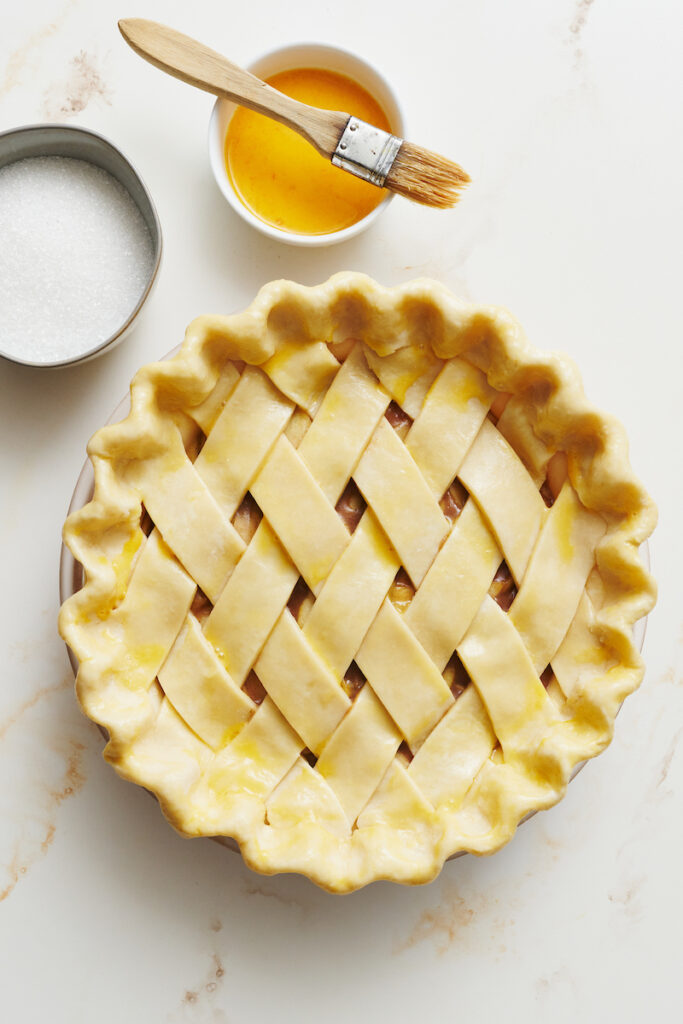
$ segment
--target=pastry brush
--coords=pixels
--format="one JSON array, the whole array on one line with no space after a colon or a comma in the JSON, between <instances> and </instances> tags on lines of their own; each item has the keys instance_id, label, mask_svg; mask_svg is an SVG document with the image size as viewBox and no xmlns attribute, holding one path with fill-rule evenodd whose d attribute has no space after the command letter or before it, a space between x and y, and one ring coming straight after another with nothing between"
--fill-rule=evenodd
<instances>
[{"instance_id":1,"label":"pastry brush","mask_svg":"<svg viewBox=\"0 0 683 1024\"><path fill-rule=\"evenodd\" d=\"M160 69L189 84L270 117L294 130L335 165L379 187L384 187L413 201L434 207L447 208L456 204L462 188L471 180L466 172L456 164L437 154L399 138L347 113L322 109L308 105L289 97L200 43L170 28L148 20L132 18L119 21L119 28L124 38L135 52Z\"/></svg>"}]
</instances>

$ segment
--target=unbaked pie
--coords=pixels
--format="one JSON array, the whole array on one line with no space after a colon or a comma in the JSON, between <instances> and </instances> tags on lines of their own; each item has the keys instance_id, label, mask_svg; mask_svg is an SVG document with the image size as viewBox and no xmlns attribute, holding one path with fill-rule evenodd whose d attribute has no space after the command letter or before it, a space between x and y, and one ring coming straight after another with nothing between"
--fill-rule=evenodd
<instances>
[{"instance_id":1,"label":"unbaked pie","mask_svg":"<svg viewBox=\"0 0 683 1024\"><path fill-rule=\"evenodd\" d=\"M381 877L407 883L427 882L455 852L491 853L508 841L525 815L558 802L575 767L608 744L617 710L644 672L630 632L654 604L654 584L641 565L637 549L654 528L656 510L629 467L622 426L588 405L571 362L532 350L509 313L462 303L435 282L421 281L386 290L360 274L339 274L316 288L275 281L241 315L200 317L191 324L178 356L140 369L131 386L131 412L123 422L100 429L88 445L95 476L94 499L66 520L64 540L85 569L85 585L61 608L60 631L78 658L77 695L86 713L109 732L105 756L121 775L155 792L166 818L185 836L234 836L248 865L260 872L300 871L331 891L349 891Z\"/></svg>"}]
</instances>

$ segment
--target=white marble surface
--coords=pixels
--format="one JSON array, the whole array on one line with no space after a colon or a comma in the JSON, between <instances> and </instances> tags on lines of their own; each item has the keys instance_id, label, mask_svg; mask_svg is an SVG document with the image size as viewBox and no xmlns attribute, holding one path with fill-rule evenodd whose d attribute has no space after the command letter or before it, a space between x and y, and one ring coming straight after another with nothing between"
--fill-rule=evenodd
<instances>
[{"instance_id":1,"label":"white marble surface","mask_svg":"<svg viewBox=\"0 0 683 1024\"><path fill-rule=\"evenodd\" d=\"M3 1019L8 1021L115 1022L430 1020L642 1021L679 1018L683 756L678 744L683 731L680 430L681 324L681 132L683 8L677 0L492 0L379 4L265 0L257 5L149 0L130 10L108 0L23 0L0 13L0 129L48 119L83 124L109 135L137 164L156 199L165 235L165 256L157 288L138 327L119 349L87 366L54 373L0 364L0 563L2 570L0 725L0 949ZM568 351L580 365L589 397L627 423L634 465L659 503L661 520L650 547L661 596L647 628L645 683L621 710L614 744L576 778L563 804L525 824L509 847L491 859L460 858L428 887L406 889L380 883L349 897L330 897L299 877L260 878L215 843L177 838L146 794L120 781L101 759L101 735L77 710L66 653L56 631L59 532L88 438L120 400L136 367L176 345L188 320L200 312L238 310L266 280L284 275L311 284L342 268L362 269L388 284L430 274L471 299L507 305L522 320L534 345ZM251 232L228 208L209 175L205 137L211 99L162 76L132 55L117 34L116 17L133 14L166 20L243 62L276 44L309 38L346 45L379 64L403 99L412 138L460 158L475 180L460 208L444 215L396 202L370 233L341 247L311 252L289 249Z\"/></svg>"}]
</instances>

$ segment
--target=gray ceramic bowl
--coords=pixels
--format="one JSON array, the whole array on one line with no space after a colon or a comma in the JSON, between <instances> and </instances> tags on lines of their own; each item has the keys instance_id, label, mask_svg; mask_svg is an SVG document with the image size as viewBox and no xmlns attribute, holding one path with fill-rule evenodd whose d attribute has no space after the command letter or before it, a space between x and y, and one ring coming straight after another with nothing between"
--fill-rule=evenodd
<instances>
[{"instance_id":1,"label":"gray ceramic bowl","mask_svg":"<svg viewBox=\"0 0 683 1024\"><path fill-rule=\"evenodd\" d=\"M0 349L0 357L26 365L40 367L56 367L76 364L89 360L112 348L121 341L131 328L151 291L160 265L162 250L161 226L151 195L135 168L119 149L106 138L91 130L68 125L38 124L18 128L0 133L0 168L22 159L40 156L62 156L86 161L108 172L125 188L137 206L150 233L154 252L154 259L146 285L137 303L127 318L107 339L70 359L52 362L38 361L7 354Z\"/></svg>"}]
</instances>

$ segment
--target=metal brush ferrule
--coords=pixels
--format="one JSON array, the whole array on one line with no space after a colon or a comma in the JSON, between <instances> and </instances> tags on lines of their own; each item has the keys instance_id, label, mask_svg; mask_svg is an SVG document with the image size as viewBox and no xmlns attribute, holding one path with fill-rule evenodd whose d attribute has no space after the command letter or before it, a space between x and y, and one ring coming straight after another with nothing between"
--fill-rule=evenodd
<instances>
[{"instance_id":1,"label":"metal brush ferrule","mask_svg":"<svg viewBox=\"0 0 683 1024\"><path fill-rule=\"evenodd\" d=\"M340 138L332 157L332 163L379 187L383 187L403 140L355 117L350 117Z\"/></svg>"}]
</instances>

